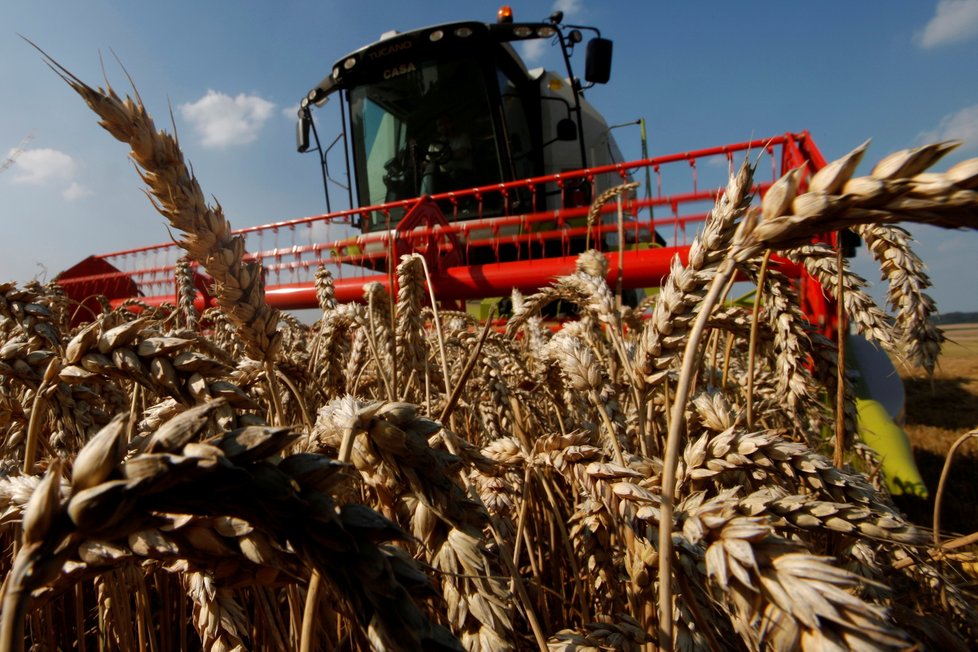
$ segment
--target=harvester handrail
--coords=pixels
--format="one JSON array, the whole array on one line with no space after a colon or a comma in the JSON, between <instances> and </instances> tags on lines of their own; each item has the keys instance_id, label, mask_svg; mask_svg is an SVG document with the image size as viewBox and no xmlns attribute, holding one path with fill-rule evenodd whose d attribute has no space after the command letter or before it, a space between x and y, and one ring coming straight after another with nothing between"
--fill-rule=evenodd
<instances>
[{"instance_id":1,"label":"harvester handrail","mask_svg":"<svg viewBox=\"0 0 978 652\"><path fill-rule=\"evenodd\" d=\"M685 152L581 169L441 193L431 195L432 201L441 201L548 184L591 178L610 173L622 174L638 168L660 166L670 163L720 155L730 155L736 152L763 148L768 149L795 140L808 138L808 131L797 134L786 134L765 139L756 139L736 144L693 150ZM231 233L243 235L256 232L273 231L323 221L341 221L371 212L388 212L398 209L410 208L417 200L409 199L356 208L345 209L326 214L315 215L234 229ZM652 199L651 205L665 205L675 200L680 202L711 198L715 193L708 191L697 191ZM168 242L104 254L99 257L120 256L126 254L175 247L176 243ZM476 218L472 220L507 220L507 216Z\"/></svg>"},{"instance_id":2,"label":"harvester handrail","mask_svg":"<svg viewBox=\"0 0 978 652\"><path fill-rule=\"evenodd\" d=\"M266 296L283 308L315 307L313 295L295 289L312 285L312 271L321 265L331 266L335 279L351 292L359 280L385 280L388 274L379 272L411 250L423 253L434 266L433 273L464 279L445 281L446 298L495 296L513 286L529 287L546 285L555 271L565 269L570 262L542 264L550 258L571 256L585 243L600 250L616 246L618 205L614 202L599 208L596 220L588 227L585 218L591 210L586 201L602 188L629 181L635 169L654 171L656 187L621 197L627 243L657 248L651 233L664 235L658 242L672 241L658 252L629 251L625 257L625 287L646 287L650 280L647 267L668 269L655 256L671 256L688 246L688 227L704 220L722 185L699 188L701 174L718 172L715 165L697 165L703 159L725 156L728 170L733 168L735 155L741 153L753 164L763 157L770 159L771 180L758 180L754 190L761 195L777 177L793 167L808 164L810 173L825 163L806 130L737 143L434 194L426 197L385 203L235 229L232 234L246 238L247 260L261 260L266 273ZM152 303L175 302L174 270L181 251L174 241L94 256L100 263L89 268L80 264L58 279L75 300L104 293L116 304L135 294ZM319 225L340 225L351 230L358 220L366 220L373 228L364 232L349 232L335 239L316 230ZM437 216L406 221L405 216L424 203L438 207ZM692 177L663 192L664 171L672 182L675 171ZM535 209L545 196L560 200L561 208ZM570 196L585 185L592 190L581 196ZM291 243L279 245L281 234L291 235ZM273 247L265 242L266 233L276 236ZM687 162L688 173L675 166ZM114 295L103 291L112 282Z\"/></svg>"}]
</instances>

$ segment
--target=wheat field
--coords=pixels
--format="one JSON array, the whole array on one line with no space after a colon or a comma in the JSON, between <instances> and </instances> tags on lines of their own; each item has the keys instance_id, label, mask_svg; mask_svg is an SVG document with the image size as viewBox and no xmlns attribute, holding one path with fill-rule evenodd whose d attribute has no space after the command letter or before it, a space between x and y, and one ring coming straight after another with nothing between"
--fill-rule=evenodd
<instances>
[{"instance_id":1,"label":"wheat field","mask_svg":"<svg viewBox=\"0 0 978 652\"><path fill-rule=\"evenodd\" d=\"M974 556L965 537L912 524L894 505L874 455L856 436L852 380L839 370L839 350L803 320L792 282L766 264L771 251L801 263L841 303L851 327L927 374L938 364L942 342L922 265L899 221L978 228L978 159L961 162L940 173L928 171L954 144L938 143L886 155L864 176L854 176L866 143L807 179L792 170L756 203L747 163L732 177L683 264L676 260L658 295L635 308L623 307L605 281L608 260L597 251L581 254L576 272L529 296L513 295L513 312L502 331L431 303L423 258L406 255L398 265L396 295L368 284L362 303L336 304L328 271L316 275L322 317L310 327L264 303L262 275L216 204L209 205L172 136L157 129L139 99L88 86L50 60L113 136L127 144L153 201L188 254L215 279L216 305L197 314L186 266L177 271L185 289L178 305L153 308L132 301L72 329L72 308L56 284L0 284L0 535L4 551L0 650L419 650L784 650L971 649L978 637ZM811 244L813 234L851 227L866 241L889 285L888 306L877 306L832 247ZM758 301L747 308L723 300L736 273L756 282ZM577 317L552 331L541 315L555 300L575 305Z\"/></svg>"},{"instance_id":2,"label":"wheat field","mask_svg":"<svg viewBox=\"0 0 978 652\"><path fill-rule=\"evenodd\" d=\"M952 532L966 534L974 531L978 520L978 486L974 481L978 468L978 442L972 439L959 447L955 456L949 462L947 454L951 447L978 422L978 324L950 324L943 327L946 339L938 365L932 376L919 370L903 369L902 374L906 392L906 430L913 445L916 462L927 485L932 488L937 487L945 466L950 466L947 472L945 493L948 497L941 512L941 527ZM931 525L934 505L933 491L928 500L898 499L898 505L916 522Z\"/></svg>"}]
</instances>

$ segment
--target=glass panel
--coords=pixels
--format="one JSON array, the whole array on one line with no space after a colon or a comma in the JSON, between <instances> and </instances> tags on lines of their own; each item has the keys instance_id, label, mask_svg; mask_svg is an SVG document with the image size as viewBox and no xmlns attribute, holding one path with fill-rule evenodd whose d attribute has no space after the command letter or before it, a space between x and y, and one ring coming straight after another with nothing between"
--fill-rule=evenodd
<instances>
[{"instance_id":1,"label":"glass panel","mask_svg":"<svg viewBox=\"0 0 978 652\"><path fill-rule=\"evenodd\" d=\"M520 179L534 176L533 152L530 129L527 120L527 114L522 97L516 85L501 69L497 74L502 106L502 114L509 153L513 163L515 178Z\"/></svg>"},{"instance_id":2,"label":"glass panel","mask_svg":"<svg viewBox=\"0 0 978 652\"><path fill-rule=\"evenodd\" d=\"M497 182L502 178L482 69L475 59L456 60L403 65L383 71L379 81L350 90L351 113L359 200L361 207Z\"/></svg>"}]
</instances>

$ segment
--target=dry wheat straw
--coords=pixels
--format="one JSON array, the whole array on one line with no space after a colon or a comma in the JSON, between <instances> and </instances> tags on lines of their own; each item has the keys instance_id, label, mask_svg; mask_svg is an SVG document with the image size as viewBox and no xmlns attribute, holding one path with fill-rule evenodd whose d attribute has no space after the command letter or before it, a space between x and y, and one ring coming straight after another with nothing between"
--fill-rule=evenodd
<instances>
[{"instance_id":1,"label":"dry wheat straw","mask_svg":"<svg viewBox=\"0 0 978 652\"><path fill-rule=\"evenodd\" d=\"M135 98L120 98L111 87L93 89L45 54L46 61L85 101L101 119L100 123L113 137L130 145L130 157L138 167L155 207L184 236L177 243L214 278L214 295L217 303L233 320L249 356L258 360L272 360L281 342L278 332L278 312L265 303L263 271L260 262L246 262L243 236L233 234L220 206L209 207L197 181L185 163L176 139L163 131L158 131L137 93Z\"/></svg>"},{"instance_id":2,"label":"dry wheat straw","mask_svg":"<svg viewBox=\"0 0 978 652\"><path fill-rule=\"evenodd\" d=\"M841 277L844 281L844 287L839 288L838 280L840 277L835 250L825 245L812 244L791 249L785 253L790 260L802 265L822 286L834 299L842 301L848 321L856 327L856 331L871 341L875 341L889 351L898 352L897 344L893 337L894 328L893 319L879 308L865 290L867 284L865 280L844 268Z\"/></svg>"},{"instance_id":3,"label":"dry wheat straw","mask_svg":"<svg viewBox=\"0 0 978 652\"><path fill-rule=\"evenodd\" d=\"M291 319L274 319L275 369L231 331L227 305L205 311L206 334L181 327L180 307L144 308L140 318L110 309L71 332L63 295L47 287L0 284L0 423L5 448L0 484L0 542L21 541L20 556L1 560L9 574L4 633L27 621L32 645L71 645L76 631L117 647L174 648L166 622L192 622L204 649L280 649L317 639L328 647L407 649L427 645L470 649L607 647L637 649L659 630L662 647L822 649L908 646L959 648L978 634L966 576L974 557L947 546L932 549L864 475L833 466L816 425L827 419L816 397L836 390L837 349L802 323L786 280L769 271L759 289L765 304L754 325L753 426L746 427L742 389L749 368L750 314L736 307L714 309L735 270L756 276L767 247L803 255L831 287L841 286L850 319L875 333L889 326L824 249L807 248L812 234L845 226L862 232L879 257L897 306L898 343L924 364L934 349L923 272L901 230L885 225L900 220L974 227L978 161L965 161L940 174L925 170L951 147L939 144L892 155L865 177L851 177L865 145L817 172L802 193L798 170L776 183L757 209L748 209L749 169L735 175L683 266L675 262L646 324L616 305L606 282L606 255L586 253L573 274L526 298L514 293L514 316L505 335L483 329L469 316L424 307L418 259L406 258L399 267L397 303L378 287L367 289L367 304L337 306L325 271L316 280L323 315L316 333ZM206 256L230 249L229 262L242 262L218 209L206 209L173 141L155 133L140 103L83 88L78 90L108 115L105 125L131 141L135 160L163 156L143 172L170 222ZM543 328L539 309L557 299L579 305L581 315L555 334ZM48 475L16 475L34 411L38 467ZM302 590L318 575L328 598L311 602L304 624ZM261 287L257 269L244 265L247 291ZM262 424L305 421L304 434ZM200 232L181 228L194 215Z\"/></svg>"},{"instance_id":4,"label":"dry wheat straw","mask_svg":"<svg viewBox=\"0 0 978 652\"><path fill-rule=\"evenodd\" d=\"M931 285L922 262L910 248L910 234L899 227L866 223L855 228L855 232L862 237L881 269L881 277L888 281L887 302L894 314L902 354L909 364L923 368L932 375L944 340L941 330L934 325L930 318L936 311L935 302L923 291Z\"/></svg>"},{"instance_id":5,"label":"dry wheat straw","mask_svg":"<svg viewBox=\"0 0 978 652\"><path fill-rule=\"evenodd\" d=\"M395 526L365 507L349 504L338 508L323 490L335 483L329 460L310 457L286 457L272 467L267 461L295 438L285 429L247 428L231 431L205 445L192 442L222 402L216 401L173 418L147 440L143 453L122 462L112 455L91 458L100 460L85 477L73 481L73 486L81 488L98 477L115 478L75 491L62 501L57 490L60 465L54 464L24 510L24 544L16 559L4 599L3 635L0 649L8 650L18 636L19 621L31 589L53 581L63 563L87 540L132 539L154 525L153 513L217 515L229 514L251 523L241 540L241 552L253 562L274 568L286 568L276 558L293 553L339 586L371 637L390 649L413 649L426 639L449 643L448 634L428 622L400 583L397 573L408 569L392 564L377 543L403 536ZM282 535L289 545L278 553L269 543ZM170 550L164 538L142 550ZM104 437L88 444L117 451ZM196 497L208 493L212 500L202 504Z\"/></svg>"}]
</instances>

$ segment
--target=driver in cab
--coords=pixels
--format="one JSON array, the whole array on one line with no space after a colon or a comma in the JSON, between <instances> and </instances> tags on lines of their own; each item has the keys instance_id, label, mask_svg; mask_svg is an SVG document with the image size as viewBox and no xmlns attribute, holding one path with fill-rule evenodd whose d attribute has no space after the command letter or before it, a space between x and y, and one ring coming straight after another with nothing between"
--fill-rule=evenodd
<instances>
[{"instance_id":1,"label":"driver in cab","mask_svg":"<svg viewBox=\"0 0 978 652\"><path fill-rule=\"evenodd\" d=\"M421 194L432 194L472 186L475 182L472 155L472 144L469 135L457 129L451 116L443 115L436 121L437 138L429 145L425 160L425 164L421 187Z\"/></svg>"}]
</instances>

